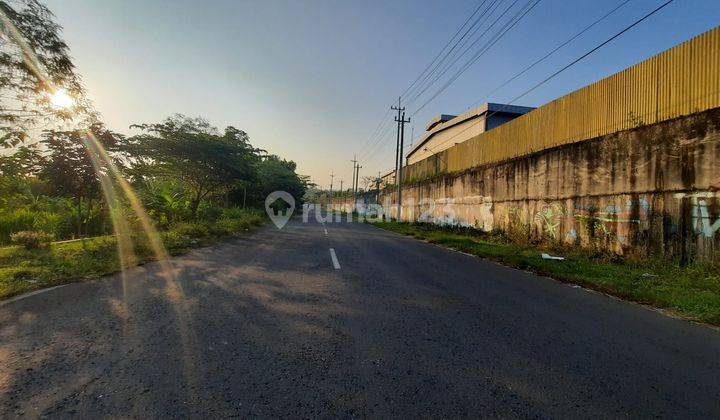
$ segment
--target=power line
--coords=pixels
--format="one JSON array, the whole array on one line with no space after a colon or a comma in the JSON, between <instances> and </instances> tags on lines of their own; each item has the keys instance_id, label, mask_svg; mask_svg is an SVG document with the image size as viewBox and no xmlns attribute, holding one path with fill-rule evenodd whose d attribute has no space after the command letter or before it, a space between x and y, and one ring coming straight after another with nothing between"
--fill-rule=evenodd
<instances>
[{"instance_id":1,"label":"power line","mask_svg":"<svg viewBox=\"0 0 720 420\"><path fill-rule=\"evenodd\" d=\"M481 56L525 16L541 0L537 0L533 5L522 13L523 8L512 17L499 32L479 50L445 85L412 114L415 115L448 87ZM515 80L565 46L570 43L628 3L630 0L626 0L620 4L573 36L531 64L486 95L486 98ZM383 147L383 141L390 132L391 125L385 124L391 120L388 117L390 110L387 110L380 122L365 143L369 145L365 152L362 153L362 157L366 160L372 159ZM423 71L403 93L407 94L418 81L437 60L468 23L478 12L486 2L485 0L477 7ZM517 0L495 20L491 26L487 29L464 51L460 55L456 55L453 61L441 71L439 75L434 78L432 82L417 95L421 95L427 88L433 84L483 37L487 32L517 1ZM432 71L425 76L420 86L429 78L438 67L467 35L493 5L497 6L498 4L490 4L484 11L455 43L451 48L435 66ZM521 96L512 101L516 101L548 80L542 82ZM446 143L463 132L460 132L444 142L441 145ZM472 32L471 37L479 30L479 26ZM523 16L516 18L520 12ZM549 76L554 78L557 74ZM558 73L564 71L562 68ZM501 111L499 110L490 115ZM467 40L461 47L467 43ZM664 7L667 3L660 7ZM412 99L415 100L418 96Z\"/></svg>"},{"instance_id":2,"label":"power line","mask_svg":"<svg viewBox=\"0 0 720 420\"><path fill-rule=\"evenodd\" d=\"M431 75L435 69L427 73L428 71L448 47L458 36L488 0L484 0L463 23L433 59L411 84L400 94L401 98L410 92L419 80L423 79L422 83L424 83L425 79ZM389 114L390 110L386 111L377 127L372 133L366 142L361 146L361 150L365 148L368 144L371 150L377 143L381 141L384 136L380 134ZM438 63L439 65L445 58L457 45L478 22L479 17L472 24ZM369 153L366 148L366 151L360 153Z\"/></svg>"},{"instance_id":3,"label":"power line","mask_svg":"<svg viewBox=\"0 0 720 420\"><path fill-rule=\"evenodd\" d=\"M401 97L405 96L408 92L420 79L428 70L442 54L468 23L473 17L480 9L487 0L483 0L483 1L464 22L461 26L452 37L448 41L433 59L425 68L420 74L400 95Z\"/></svg>"},{"instance_id":4,"label":"power line","mask_svg":"<svg viewBox=\"0 0 720 420\"><path fill-rule=\"evenodd\" d=\"M361 145L360 149L361 149L365 148L367 144L372 144L373 140L377 135L386 121L388 116L389 116L390 112L388 109L381 118L379 123L371 133L367 140Z\"/></svg>"},{"instance_id":5,"label":"power line","mask_svg":"<svg viewBox=\"0 0 720 420\"><path fill-rule=\"evenodd\" d=\"M512 104L512 103L525 96L577 63L601 48L650 17L674 1L675 0L669 0L664 3L631 24L605 41L571 62L521 94L516 97L509 102L487 116L490 117L496 114Z\"/></svg>"},{"instance_id":6,"label":"power line","mask_svg":"<svg viewBox=\"0 0 720 420\"><path fill-rule=\"evenodd\" d=\"M542 62L561 49L585 33L599 23L627 4L628 4L630 0L625 0L617 6L568 39L522 70L495 88L490 92L483 96L483 98L475 102L466 108L466 111L483 102L493 94L518 78L537 65Z\"/></svg>"},{"instance_id":7,"label":"power line","mask_svg":"<svg viewBox=\"0 0 720 420\"><path fill-rule=\"evenodd\" d=\"M427 76L423 83L433 76L432 80L418 91L417 89L407 103L410 104L415 101L441 77L461 58L489 31L506 12L516 4L520 0L515 0L493 23L470 44L470 46L453 55L451 59L450 64L446 64L439 72L440 73L434 71L437 70L437 65L432 74ZM483 16L487 16L488 19L502 3L505 0L499 0L490 4L487 9L483 12ZM482 26L482 25L476 28L472 33L471 37L473 37ZM467 43L467 41L460 47L464 48ZM482 23L484 24L487 19Z\"/></svg>"},{"instance_id":8,"label":"power line","mask_svg":"<svg viewBox=\"0 0 720 420\"><path fill-rule=\"evenodd\" d=\"M392 121L390 118L386 118L382 121L381 128L378 133L375 137L374 141L370 142L365 151L360 154L362 160L366 160L368 155L379 145L390 131L392 125L386 124ZM385 114L389 116L390 110Z\"/></svg>"},{"instance_id":9,"label":"power line","mask_svg":"<svg viewBox=\"0 0 720 420\"><path fill-rule=\"evenodd\" d=\"M506 23L504 27L499 30L493 38L492 38L453 75L439 90L414 111L412 115L415 115L449 87L453 83L468 69L483 55L503 37L508 32L515 26L532 10L539 4L541 0L535 0L534 3L528 2L525 7L519 11Z\"/></svg>"},{"instance_id":10,"label":"power line","mask_svg":"<svg viewBox=\"0 0 720 420\"><path fill-rule=\"evenodd\" d=\"M469 33L471 37L479 30L478 24L485 16L489 17L488 13L494 5L496 7L504 0L492 0L492 2L468 27L468 23L474 18L487 2L487 0L483 0L482 2L463 23L433 59L420 74L401 95L401 97L411 93L416 88L423 85L427 79L433 76L438 68L443 64L447 58L467 36ZM378 148L387 133L382 131L388 115L389 109L382 118L378 125L364 145L369 145L365 152L360 153L366 157L376 154L382 147ZM465 31L458 39L458 35L467 27ZM461 45L461 48L465 46L467 41ZM390 127L385 127L388 132ZM486 30L481 36L488 32ZM452 43L452 47L448 48Z\"/></svg>"},{"instance_id":11,"label":"power line","mask_svg":"<svg viewBox=\"0 0 720 420\"><path fill-rule=\"evenodd\" d=\"M435 76L432 81L427 87L437 82L438 79L455 65L459 59L470 51L475 44L480 41L483 37L492 27L497 22L495 22L486 29L477 37L473 40L467 48L468 43L482 27L482 25L480 25L474 29L470 37L463 42L459 50L452 58L452 60L445 65L440 72L440 74ZM483 23L486 23L490 16L492 16L498 8L505 0L500 0L499 2L495 2L492 6L492 8Z\"/></svg>"},{"instance_id":12,"label":"power line","mask_svg":"<svg viewBox=\"0 0 720 420\"><path fill-rule=\"evenodd\" d=\"M479 27L478 25L483 17L487 16L489 10L495 5L499 5L503 0L493 0L491 4L477 17L473 23L465 32L442 57L422 79L421 81L414 90L408 89L400 96L407 97L416 94L417 90L421 88L426 81L435 74L438 68L444 63L447 58L467 36L472 30L471 38L475 34L481 25ZM476 10L473 15L487 2L484 0ZM467 41L466 41L462 44L463 48ZM493 10L490 14L492 14Z\"/></svg>"},{"instance_id":13,"label":"power line","mask_svg":"<svg viewBox=\"0 0 720 420\"><path fill-rule=\"evenodd\" d=\"M579 57L536 84L485 117L489 118L505 109L519 99L523 97L549 81L564 71L571 67L628 31L661 10L675 0L669 0L664 3L635 21L603 42L588 51ZM479 120L452 136L441 143L430 149L431 152L455 138L473 127L481 121Z\"/></svg>"},{"instance_id":14,"label":"power line","mask_svg":"<svg viewBox=\"0 0 720 420\"><path fill-rule=\"evenodd\" d=\"M392 143L386 143L383 141L389 139L388 135L393 132L388 128L385 132L381 138L382 141L377 143L375 148L370 151L364 158L363 160L367 162L371 161L377 154L378 152L382 151L384 147L386 147Z\"/></svg>"},{"instance_id":15,"label":"power line","mask_svg":"<svg viewBox=\"0 0 720 420\"><path fill-rule=\"evenodd\" d=\"M386 130L383 132L382 136L378 138L378 142L374 146L373 148L369 150L367 154L364 155L363 160L368 161L374 157L377 153L392 144L388 141L390 140L390 136L393 132L392 130L392 126L388 126Z\"/></svg>"},{"instance_id":16,"label":"power line","mask_svg":"<svg viewBox=\"0 0 720 420\"><path fill-rule=\"evenodd\" d=\"M402 97L409 93L417 82L422 78L424 84L424 80L423 76L428 77L432 72L432 71L426 75L427 72L433 65L453 41L467 25L478 12L486 2L488 0L483 0L483 1L463 23L438 53L415 79L399 96ZM370 144L368 149L371 149L381 140L383 136L378 134L382 132L382 128L387 120L385 119L389 116L390 110L386 110L378 125L360 149L364 149L366 144ZM464 38L467 34L477 23L477 19L460 38L452 48L447 52L449 53L456 47L458 42ZM362 152L361 155L364 153L368 153L366 148L366 152ZM444 60L445 56L441 61Z\"/></svg>"}]
</instances>

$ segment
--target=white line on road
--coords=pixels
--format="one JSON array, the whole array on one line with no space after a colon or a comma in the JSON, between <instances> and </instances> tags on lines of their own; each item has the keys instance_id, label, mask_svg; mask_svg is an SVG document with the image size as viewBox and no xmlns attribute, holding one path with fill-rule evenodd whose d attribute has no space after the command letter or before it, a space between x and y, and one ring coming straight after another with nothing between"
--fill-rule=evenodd
<instances>
[{"instance_id":1,"label":"white line on road","mask_svg":"<svg viewBox=\"0 0 720 420\"><path fill-rule=\"evenodd\" d=\"M324 226L323 228L325 236L328 236L328 232L326 228Z\"/></svg>"},{"instance_id":2,"label":"white line on road","mask_svg":"<svg viewBox=\"0 0 720 420\"><path fill-rule=\"evenodd\" d=\"M5 301L0 301L0 306L1 306L17 301L36 295L48 292L52 290L71 285L69 284L63 284L43 289L34 291L19 295L9 299L3 300Z\"/></svg>"},{"instance_id":3,"label":"white line on road","mask_svg":"<svg viewBox=\"0 0 720 420\"><path fill-rule=\"evenodd\" d=\"M341 268L341 267L337 258L334 248L330 248L330 254L333 266L336 270Z\"/></svg>"}]
</instances>

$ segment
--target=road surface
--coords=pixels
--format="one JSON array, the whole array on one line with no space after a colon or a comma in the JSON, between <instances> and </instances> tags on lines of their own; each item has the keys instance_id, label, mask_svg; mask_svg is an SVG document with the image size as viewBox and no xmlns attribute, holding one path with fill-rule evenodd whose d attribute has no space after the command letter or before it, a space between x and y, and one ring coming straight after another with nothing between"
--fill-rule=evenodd
<instances>
[{"instance_id":1,"label":"road surface","mask_svg":"<svg viewBox=\"0 0 720 420\"><path fill-rule=\"evenodd\" d=\"M673 318L645 308L358 223L303 223L297 218L280 231L271 225L246 238L228 241L173 259L177 280L162 275L157 262L129 270L125 274L63 287L0 304L0 418L48 416L94 418L106 416L137 417L426 417L720 417L720 331Z\"/></svg>"}]
</instances>

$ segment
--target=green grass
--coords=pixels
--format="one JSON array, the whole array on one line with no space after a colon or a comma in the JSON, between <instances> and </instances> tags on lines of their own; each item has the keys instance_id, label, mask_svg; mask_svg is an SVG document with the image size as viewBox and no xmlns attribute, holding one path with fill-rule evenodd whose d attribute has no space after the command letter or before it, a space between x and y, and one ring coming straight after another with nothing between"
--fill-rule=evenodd
<instances>
[{"instance_id":1,"label":"green grass","mask_svg":"<svg viewBox=\"0 0 720 420\"><path fill-rule=\"evenodd\" d=\"M658 258L652 259L624 259L610 254L575 248L552 246L524 245L513 243L500 234L487 234L472 230L445 228L431 225L390 222L376 222L375 226L499 262L506 265L530 271L563 281L577 284L625 299L664 309L683 317L720 326L720 270L717 266L697 264L681 268L677 262ZM541 259L542 251L566 257L565 261L556 261Z\"/></svg>"},{"instance_id":2,"label":"green grass","mask_svg":"<svg viewBox=\"0 0 720 420\"><path fill-rule=\"evenodd\" d=\"M101 236L71 242L55 243L39 249L26 249L20 246L0 247L0 299L31 291L52 286L91 279L121 271L115 236ZM197 247L209 245L224 236L243 234L262 224L265 220L257 214L246 214L236 218L222 219L213 223L181 223L160 234L167 251L172 255L178 255ZM149 246L147 239L144 235L133 235L133 241L138 264L156 259Z\"/></svg>"}]
</instances>

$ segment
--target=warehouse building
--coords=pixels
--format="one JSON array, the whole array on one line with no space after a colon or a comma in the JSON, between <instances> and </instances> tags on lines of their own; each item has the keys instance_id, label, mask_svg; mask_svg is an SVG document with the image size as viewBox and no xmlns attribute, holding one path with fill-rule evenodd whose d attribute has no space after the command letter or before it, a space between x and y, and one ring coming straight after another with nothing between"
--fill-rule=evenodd
<instances>
[{"instance_id":1,"label":"warehouse building","mask_svg":"<svg viewBox=\"0 0 720 420\"><path fill-rule=\"evenodd\" d=\"M486 103L459 116L442 114L430 120L423 135L407 154L407 164L413 164L441 151L468 140L484 132L494 128L535 109L530 107L492 103Z\"/></svg>"}]
</instances>

